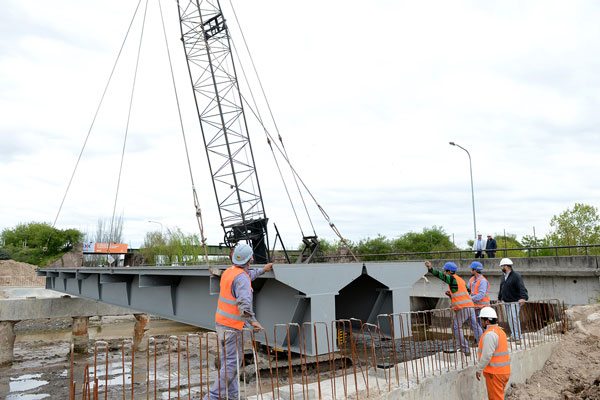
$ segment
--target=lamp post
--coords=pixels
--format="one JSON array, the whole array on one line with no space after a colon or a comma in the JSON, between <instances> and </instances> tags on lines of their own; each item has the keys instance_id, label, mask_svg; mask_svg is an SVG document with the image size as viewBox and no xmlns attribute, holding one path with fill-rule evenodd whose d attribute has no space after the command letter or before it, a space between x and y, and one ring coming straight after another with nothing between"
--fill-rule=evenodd
<instances>
[{"instance_id":1,"label":"lamp post","mask_svg":"<svg viewBox=\"0 0 600 400\"><path fill-rule=\"evenodd\" d=\"M454 142L449 142L450 145L458 147L466 152L469 158L470 172L471 183L472 197L472 208L473 214L474 236L475 241L477 238L476 219L475 212L474 193L473 182L472 165L470 153L469 154L468 150L459 145Z\"/></svg>"},{"instance_id":2,"label":"lamp post","mask_svg":"<svg viewBox=\"0 0 600 400\"><path fill-rule=\"evenodd\" d=\"M161 235L162 237L163 228L163 224L160 222L156 221L148 220L148 223L154 223L159 224L161 228L160 227L161 231Z\"/></svg>"}]
</instances>

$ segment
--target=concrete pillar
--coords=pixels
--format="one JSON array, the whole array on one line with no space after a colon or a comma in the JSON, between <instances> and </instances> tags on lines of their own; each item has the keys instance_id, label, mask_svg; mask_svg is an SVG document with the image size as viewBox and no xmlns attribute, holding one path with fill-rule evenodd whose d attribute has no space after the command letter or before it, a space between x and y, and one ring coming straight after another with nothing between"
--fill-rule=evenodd
<instances>
[{"instance_id":1,"label":"concrete pillar","mask_svg":"<svg viewBox=\"0 0 600 400\"><path fill-rule=\"evenodd\" d=\"M0 321L0 365L4 365L12 363L13 359L13 354L15 338L16 336L14 332L14 325L19 321Z\"/></svg>"},{"instance_id":2,"label":"concrete pillar","mask_svg":"<svg viewBox=\"0 0 600 400\"><path fill-rule=\"evenodd\" d=\"M77 353L87 353L88 349L89 334L88 331L88 323L89 317L72 317L73 320L72 325L72 339L74 346L74 351Z\"/></svg>"},{"instance_id":3,"label":"concrete pillar","mask_svg":"<svg viewBox=\"0 0 600 400\"><path fill-rule=\"evenodd\" d=\"M149 314L134 314L136 321L134 327L134 344L136 352L141 351L145 351L147 347L147 340L144 340L146 333L149 329Z\"/></svg>"}]
</instances>

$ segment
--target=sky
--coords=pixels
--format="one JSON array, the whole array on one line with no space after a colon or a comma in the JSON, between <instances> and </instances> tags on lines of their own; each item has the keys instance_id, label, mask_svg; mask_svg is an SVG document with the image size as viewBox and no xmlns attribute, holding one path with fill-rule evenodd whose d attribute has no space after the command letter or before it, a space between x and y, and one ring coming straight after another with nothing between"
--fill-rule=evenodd
<instances>
[{"instance_id":1,"label":"sky","mask_svg":"<svg viewBox=\"0 0 600 400\"><path fill-rule=\"evenodd\" d=\"M389 238L439 225L463 248L474 235L469 158L462 149L449 145L450 140L467 149L471 155L477 230L485 234L546 235L552 217L579 202L600 207L600 73L600 4L593 1L369 1L346 0L289 2L271 0L233 1L233 6L293 166L343 236L352 241L384 235ZM198 233L189 173L157 0L149 0L140 47L144 3L135 19L136 0L75 1L3 0L0 7L0 230L33 221L55 223L58 229L75 228L93 234L99 219L111 220L113 213L124 216L123 241L139 248L147 231L179 229L186 233ZM223 236L181 43L176 1L160 2L195 185L199 197L208 244L219 244ZM302 236L314 233L299 198L293 198L299 219L298 224L261 128L251 121L250 134L267 217L276 224L287 247L297 247ZM252 76L252 68L229 0L220 1L239 55L240 67ZM304 194L315 234L330 241L337 238L311 199ZM94 116L132 18L132 27L98 114ZM140 54L130 115L128 119L138 47ZM67 193L67 186L89 131L89 137ZM255 78L249 78L253 94L261 97ZM262 100L258 108L266 120L269 114ZM288 174L286 181L291 193L298 193ZM122 153L123 159L118 195L117 186Z\"/></svg>"}]
</instances>

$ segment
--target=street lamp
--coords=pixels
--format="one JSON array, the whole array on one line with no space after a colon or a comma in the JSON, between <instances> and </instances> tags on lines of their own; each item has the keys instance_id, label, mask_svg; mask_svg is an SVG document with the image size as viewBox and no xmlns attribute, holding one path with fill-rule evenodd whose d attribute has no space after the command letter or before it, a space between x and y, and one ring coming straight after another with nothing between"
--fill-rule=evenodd
<instances>
[{"instance_id":1,"label":"street lamp","mask_svg":"<svg viewBox=\"0 0 600 400\"><path fill-rule=\"evenodd\" d=\"M155 223L160 225L161 229L161 234L162 236L163 228L163 224L161 222L149 220L148 223Z\"/></svg>"},{"instance_id":2,"label":"street lamp","mask_svg":"<svg viewBox=\"0 0 600 400\"><path fill-rule=\"evenodd\" d=\"M470 172L471 183L472 195L472 205L473 215L474 235L474 239L477 239L476 219L475 212L474 194L473 181L472 166L470 153L466 149L459 145L454 142L449 142L450 145L458 147L466 152L469 158Z\"/></svg>"}]
</instances>

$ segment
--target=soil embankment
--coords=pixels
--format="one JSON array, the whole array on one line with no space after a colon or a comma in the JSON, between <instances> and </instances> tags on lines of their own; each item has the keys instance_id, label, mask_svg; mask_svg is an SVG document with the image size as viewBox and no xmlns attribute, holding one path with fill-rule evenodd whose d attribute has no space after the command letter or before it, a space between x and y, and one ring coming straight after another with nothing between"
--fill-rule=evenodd
<instances>
[{"instance_id":1,"label":"soil embankment","mask_svg":"<svg viewBox=\"0 0 600 400\"><path fill-rule=\"evenodd\" d=\"M518 384L511 387L506 398L512 400L521 400L525 399L538 400L573 400L577 399L600 400L600 304L573 307L566 312L574 329L566 333L560 343L554 350L543 369L537 372L524 384Z\"/></svg>"},{"instance_id":2,"label":"soil embankment","mask_svg":"<svg viewBox=\"0 0 600 400\"><path fill-rule=\"evenodd\" d=\"M35 270L38 266L12 260L0 260L0 286L12 286L35 287L45 287L45 277L39 277ZM0 298L6 297L0 293Z\"/></svg>"}]
</instances>

